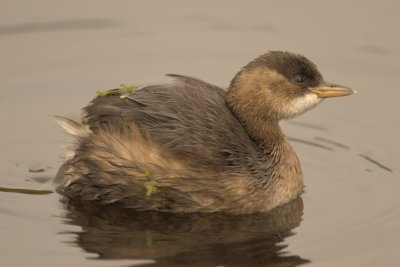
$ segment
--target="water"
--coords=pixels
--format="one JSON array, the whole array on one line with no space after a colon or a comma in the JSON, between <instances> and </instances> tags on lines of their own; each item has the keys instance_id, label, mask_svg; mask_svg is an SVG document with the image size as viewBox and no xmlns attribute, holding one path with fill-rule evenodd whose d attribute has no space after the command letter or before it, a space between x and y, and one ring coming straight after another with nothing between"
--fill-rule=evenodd
<instances>
[{"instance_id":1,"label":"water","mask_svg":"<svg viewBox=\"0 0 400 267\"><path fill-rule=\"evenodd\" d=\"M3 1L0 11L0 123L1 127L0 156L0 259L3 266L130 266L148 264L152 266L263 266L397 266L400 256L400 205L399 146L398 76L400 65L399 36L396 31L400 25L400 4L395 1L347 1L340 4L334 1L310 1L295 3L288 1L167 1L43 1ZM357 90L360 94L343 98L325 100L318 107L295 120L281 123L301 160L307 188L301 199L270 214L249 216L205 215L179 216L151 213L124 213L116 206L102 211L94 207L80 207L61 202L50 181L62 162L60 145L71 142L53 121L51 115L79 115L79 110L95 95L95 91L113 88L123 82L138 84L166 82L165 73L177 73L191 75L225 87L238 69L263 52L276 49L302 53L317 63L326 80L346 85Z\"/></svg>"}]
</instances>

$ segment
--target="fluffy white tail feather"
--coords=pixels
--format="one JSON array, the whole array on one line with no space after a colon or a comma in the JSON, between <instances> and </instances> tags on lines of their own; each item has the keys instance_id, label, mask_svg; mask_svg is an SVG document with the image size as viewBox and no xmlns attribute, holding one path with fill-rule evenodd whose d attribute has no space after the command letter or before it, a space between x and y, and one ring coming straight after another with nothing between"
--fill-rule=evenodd
<instances>
[{"instance_id":1,"label":"fluffy white tail feather","mask_svg":"<svg viewBox=\"0 0 400 267\"><path fill-rule=\"evenodd\" d=\"M87 136L90 132L89 128L87 126L77 122L74 120L65 117L59 116L54 116L56 120L57 123L69 134L79 137L83 137Z\"/></svg>"}]
</instances>

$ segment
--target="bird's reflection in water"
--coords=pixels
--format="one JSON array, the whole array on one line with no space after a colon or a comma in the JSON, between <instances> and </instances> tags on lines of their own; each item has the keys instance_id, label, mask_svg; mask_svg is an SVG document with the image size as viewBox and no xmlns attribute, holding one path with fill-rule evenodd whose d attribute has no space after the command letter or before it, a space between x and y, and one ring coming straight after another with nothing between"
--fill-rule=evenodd
<instances>
[{"instance_id":1,"label":"bird's reflection in water","mask_svg":"<svg viewBox=\"0 0 400 267\"><path fill-rule=\"evenodd\" d=\"M97 253L100 259L154 259L155 263L147 264L142 266L296 266L310 261L281 251L288 246L281 243L284 238L293 234L292 229L299 226L303 212L303 199L299 198L284 206L279 207L266 214L237 215L217 214L176 214L156 212L137 212L114 205L106 206L94 206L87 203L75 204L63 200L67 208L67 223L80 226L84 231L76 233L76 244L88 252Z\"/></svg>"}]
</instances>

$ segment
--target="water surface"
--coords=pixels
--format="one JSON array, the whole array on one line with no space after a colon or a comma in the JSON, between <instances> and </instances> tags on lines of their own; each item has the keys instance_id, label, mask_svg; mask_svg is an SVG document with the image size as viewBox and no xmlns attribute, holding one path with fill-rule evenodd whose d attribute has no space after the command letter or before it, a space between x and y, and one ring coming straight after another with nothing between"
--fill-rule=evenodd
<instances>
[{"instance_id":1,"label":"water surface","mask_svg":"<svg viewBox=\"0 0 400 267\"><path fill-rule=\"evenodd\" d=\"M0 257L4 266L134 266L146 264L153 266L344 266L397 266L400 258L400 203L399 146L398 75L400 68L400 37L396 32L400 25L400 4L394 0L378 1L291 1L93 1L7 1L2 1L0 12L0 152ZM306 191L302 199L268 214L234 217L222 214L182 216L152 213L128 213L116 207L101 209L61 202L50 181L63 160L60 145L68 146L72 142L53 121L52 115L79 115L79 111L98 91L113 88L121 83L148 84L169 81L163 74L176 73L194 76L224 87L238 70L250 60L269 50L286 50L303 54L317 63L326 80L354 88L360 93L354 96L323 101L318 107L293 121L281 123L300 157L305 178Z\"/></svg>"}]
</instances>

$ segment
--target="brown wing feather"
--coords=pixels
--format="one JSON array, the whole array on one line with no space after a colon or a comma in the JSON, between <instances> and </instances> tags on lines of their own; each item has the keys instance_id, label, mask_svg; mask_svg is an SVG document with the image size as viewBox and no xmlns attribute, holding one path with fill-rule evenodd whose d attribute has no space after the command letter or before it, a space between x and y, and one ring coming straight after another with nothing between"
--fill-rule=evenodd
<instances>
[{"instance_id":1,"label":"brown wing feather","mask_svg":"<svg viewBox=\"0 0 400 267\"><path fill-rule=\"evenodd\" d=\"M100 128L106 129L112 125L113 129L120 127L122 129L128 125L134 125L139 128L156 143L169 153L185 159L189 162L201 166L237 167L246 165L256 153L254 145L243 128L225 104L225 91L218 87L190 77L175 75L169 75L175 77L177 82L171 85L161 85L149 86L136 91L122 99L118 94L97 97L85 109L86 114L85 118L91 130L95 132Z\"/></svg>"}]
</instances>

